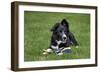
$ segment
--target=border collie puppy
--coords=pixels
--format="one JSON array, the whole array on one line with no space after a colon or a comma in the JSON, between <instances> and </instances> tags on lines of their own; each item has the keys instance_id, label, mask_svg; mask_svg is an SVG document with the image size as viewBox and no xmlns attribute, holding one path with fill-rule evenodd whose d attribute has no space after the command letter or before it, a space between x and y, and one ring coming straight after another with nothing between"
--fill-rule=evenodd
<instances>
[{"instance_id":1,"label":"border collie puppy","mask_svg":"<svg viewBox=\"0 0 100 73\"><path fill-rule=\"evenodd\" d=\"M44 50L44 54L43 52L44 55L52 52L52 51L56 53L58 55L62 55L63 54L62 51L64 48L70 48L70 46L74 46L73 45L77 47L79 45L75 38L73 33L71 33L69 29L69 25L68 20L67 22L64 18L60 23L56 23L51 30L52 34L51 39L51 43L49 49Z\"/></svg>"}]
</instances>

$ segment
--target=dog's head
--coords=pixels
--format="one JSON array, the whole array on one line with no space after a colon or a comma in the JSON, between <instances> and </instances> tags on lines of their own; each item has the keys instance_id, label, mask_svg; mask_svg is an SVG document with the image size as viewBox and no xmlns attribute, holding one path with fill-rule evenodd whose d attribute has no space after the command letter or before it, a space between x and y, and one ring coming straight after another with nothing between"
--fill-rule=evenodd
<instances>
[{"instance_id":1,"label":"dog's head","mask_svg":"<svg viewBox=\"0 0 100 73\"><path fill-rule=\"evenodd\" d=\"M59 40L63 41L67 40L67 38L69 31L69 24L64 18L60 23L56 23L51 30L51 31L59 37Z\"/></svg>"}]
</instances>

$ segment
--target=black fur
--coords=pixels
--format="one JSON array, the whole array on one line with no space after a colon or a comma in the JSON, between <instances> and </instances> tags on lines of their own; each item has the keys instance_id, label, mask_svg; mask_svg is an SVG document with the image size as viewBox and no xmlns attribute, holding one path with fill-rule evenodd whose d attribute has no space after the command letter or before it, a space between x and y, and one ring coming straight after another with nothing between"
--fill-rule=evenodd
<instances>
[{"instance_id":1,"label":"black fur","mask_svg":"<svg viewBox=\"0 0 100 73\"><path fill-rule=\"evenodd\" d=\"M70 33L69 26L68 20L67 22L64 18L60 23L56 23L52 28L51 30L52 34L50 47L52 50L56 49L51 47L54 46L58 46L58 50L60 48L68 47L73 46L71 45L78 46L79 45L75 38L73 33L71 31ZM60 45L59 43L58 45L57 41L61 41ZM63 38L63 34L65 34L64 36ZM65 37L65 35L66 35L66 36Z\"/></svg>"}]
</instances>

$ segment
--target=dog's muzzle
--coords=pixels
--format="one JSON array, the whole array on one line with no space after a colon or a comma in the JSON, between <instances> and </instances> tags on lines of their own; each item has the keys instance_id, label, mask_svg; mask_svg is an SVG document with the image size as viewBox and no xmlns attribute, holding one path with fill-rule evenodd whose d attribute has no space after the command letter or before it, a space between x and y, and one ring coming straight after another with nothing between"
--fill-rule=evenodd
<instances>
[{"instance_id":1,"label":"dog's muzzle","mask_svg":"<svg viewBox=\"0 0 100 73\"><path fill-rule=\"evenodd\" d=\"M66 38L68 37L63 37L64 40L68 39Z\"/></svg>"},{"instance_id":2,"label":"dog's muzzle","mask_svg":"<svg viewBox=\"0 0 100 73\"><path fill-rule=\"evenodd\" d=\"M63 41L67 40L67 36L63 33L63 36L62 37Z\"/></svg>"}]
</instances>

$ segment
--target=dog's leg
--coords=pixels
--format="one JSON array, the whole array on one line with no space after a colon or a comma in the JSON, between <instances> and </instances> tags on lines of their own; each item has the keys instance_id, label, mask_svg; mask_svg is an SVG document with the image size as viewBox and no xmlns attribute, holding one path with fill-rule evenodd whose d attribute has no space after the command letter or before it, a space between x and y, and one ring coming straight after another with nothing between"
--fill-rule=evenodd
<instances>
[{"instance_id":1,"label":"dog's leg","mask_svg":"<svg viewBox=\"0 0 100 73\"><path fill-rule=\"evenodd\" d=\"M56 55L60 55L59 56L63 55L63 52L61 52Z\"/></svg>"},{"instance_id":2,"label":"dog's leg","mask_svg":"<svg viewBox=\"0 0 100 73\"><path fill-rule=\"evenodd\" d=\"M57 44L57 46L51 45L51 47L54 53L58 54L56 55L62 55L60 54L61 50L58 46Z\"/></svg>"},{"instance_id":3,"label":"dog's leg","mask_svg":"<svg viewBox=\"0 0 100 73\"><path fill-rule=\"evenodd\" d=\"M63 48L59 48L60 51L56 54L60 56L63 55L63 51L62 53Z\"/></svg>"},{"instance_id":4,"label":"dog's leg","mask_svg":"<svg viewBox=\"0 0 100 73\"><path fill-rule=\"evenodd\" d=\"M66 47L62 49L61 52L64 53L71 53L72 52L71 47Z\"/></svg>"}]
</instances>

